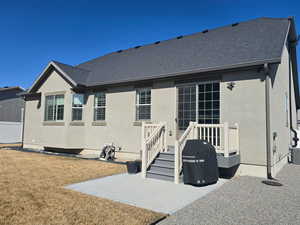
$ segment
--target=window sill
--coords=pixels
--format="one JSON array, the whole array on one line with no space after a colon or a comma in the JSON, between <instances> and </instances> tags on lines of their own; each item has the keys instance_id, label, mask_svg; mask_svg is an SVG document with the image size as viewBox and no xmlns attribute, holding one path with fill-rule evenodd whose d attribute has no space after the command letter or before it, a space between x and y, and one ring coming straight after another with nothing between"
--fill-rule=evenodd
<instances>
[{"instance_id":1,"label":"window sill","mask_svg":"<svg viewBox=\"0 0 300 225\"><path fill-rule=\"evenodd\" d=\"M66 124L64 122L50 121L45 121L44 123L43 121L43 126L63 126Z\"/></svg>"},{"instance_id":2,"label":"window sill","mask_svg":"<svg viewBox=\"0 0 300 225\"><path fill-rule=\"evenodd\" d=\"M72 126L83 126L86 124L84 122L80 121L72 121L72 123L71 121L69 125Z\"/></svg>"},{"instance_id":3,"label":"window sill","mask_svg":"<svg viewBox=\"0 0 300 225\"><path fill-rule=\"evenodd\" d=\"M92 126L106 126L107 125L106 121L94 121L93 123L92 121Z\"/></svg>"},{"instance_id":4,"label":"window sill","mask_svg":"<svg viewBox=\"0 0 300 225\"><path fill-rule=\"evenodd\" d=\"M146 124L150 124L153 123L149 120L143 120L145 121L142 120L140 121L135 121L133 122L133 126L142 126L142 123L145 122Z\"/></svg>"}]
</instances>

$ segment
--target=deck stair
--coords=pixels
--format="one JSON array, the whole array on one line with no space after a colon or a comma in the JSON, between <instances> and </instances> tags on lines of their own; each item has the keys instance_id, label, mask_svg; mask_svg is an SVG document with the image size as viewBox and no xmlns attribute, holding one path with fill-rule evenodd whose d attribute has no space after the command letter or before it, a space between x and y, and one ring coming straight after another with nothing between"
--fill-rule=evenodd
<instances>
[{"instance_id":1,"label":"deck stair","mask_svg":"<svg viewBox=\"0 0 300 225\"><path fill-rule=\"evenodd\" d=\"M141 174L143 178L153 178L181 183L182 179L182 152L187 140L196 140L200 139L205 140L210 143L215 147L217 155L218 165L221 168L231 168L238 165L240 162L239 147L239 126L237 123L229 125L229 123L225 122L221 124L199 124L196 122L191 121L187 128L178 140L175 140L174 146L167 146L167 130L166 123L162 122L155 124L142 123L142 133L141 138L142 148L142 169Z\"/></svg>"},{"instance_id":2,"label":"deck stair","mask_svg":"<svg viewBox=\"0 0 300 225\"><path fill-rule=\"evenodd\" d=\"M174 181L174 168L175 164L174 159L175 159L174 152L174 146L168 146L168 150L166 152L162 152L157 156L148 169L146 175L147 178L152 178L164 180L169 181Z\"/></svg>"}]
</instances>

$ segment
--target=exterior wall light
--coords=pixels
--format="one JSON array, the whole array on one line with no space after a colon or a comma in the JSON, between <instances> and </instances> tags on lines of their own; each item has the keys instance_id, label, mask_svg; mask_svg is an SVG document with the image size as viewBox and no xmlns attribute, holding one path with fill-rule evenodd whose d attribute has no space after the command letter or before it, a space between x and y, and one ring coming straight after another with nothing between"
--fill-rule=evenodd
<instances>
[{"instance_id":1,"label":"exterior wall light","mask_svg":"<svg viewBox=\"0 0 300 225\"><path fill-rule=\"evenodd\" d=\"M227 83L227 88L231 90L233 89L236 84L234 83L236 82L231 82Z\"/></svg>"}]
</instances>

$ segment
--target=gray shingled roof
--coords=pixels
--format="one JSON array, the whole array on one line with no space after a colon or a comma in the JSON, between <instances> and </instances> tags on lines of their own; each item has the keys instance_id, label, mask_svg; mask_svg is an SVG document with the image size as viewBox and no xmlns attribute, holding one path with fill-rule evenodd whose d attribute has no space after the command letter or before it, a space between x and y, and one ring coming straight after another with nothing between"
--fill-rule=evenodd
<instances>
[{"instance_id":1,"label":"gray shingled roof","mask_svg":"<svg viewBox=\"0 0 300 225\"><path fill-rule=\"evenodd\" d=\"M234 26L231 25L211 30L205 33L201 32L190 35L186 35L179 39L176 38L164 41L157 44L151 44L118 52L111 53L87 62L81 64L75 67L90 71L89 76L80 77L77 73L69 74L74 80L81 84L89 86L130 81L134 81L155 78L160 78L186 72L215 70L227 67L235 67L250 64L258 64L266 62L280 62L282 51L288 30L289 26L289 19L285 18L260 18L240 23Z\"/></svg>"},{"instance_id":2,"label":"gray shingled roof","mask_svg":"<svg viewBox=\"0 0 300 225\"><path fill-rule=\"evenodd\" d=\"M90 72L84 69L77 67L76 67L62 63L55 61L53 61L57 66L69 76L72 80L78 84L84 84Z\"/></svg>"},{"instance_id":3,"label":"gray shingled roof","mask_svg":"<svg viewBox=\"0 0 300 225\"><path fill-rule=\"evenodd\" d=\"M233 68L270 63L280 62L283 48L289 29L290 21L288 18L259 18L256 19L232 25L222 27L181 37L142 46L138 48L131 48L126 50L111 53L83 63L76 66L72 66L53 61L65 74L71 81L77 85L93 86L134 81L138 81L156 78L162 78L171 76Z\"/></svg>"}]
</instances>

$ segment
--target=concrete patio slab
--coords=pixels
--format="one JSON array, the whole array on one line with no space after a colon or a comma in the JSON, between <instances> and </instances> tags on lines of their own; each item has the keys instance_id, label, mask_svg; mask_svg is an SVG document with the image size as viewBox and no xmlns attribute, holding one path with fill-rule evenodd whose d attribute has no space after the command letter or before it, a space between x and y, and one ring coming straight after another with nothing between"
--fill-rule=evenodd
<instances>
[{"instance_id":1,"label":"concrete patio slab","mask_svg":"<svg viewBox=\"0 0 300 225\"><path fill-rule=\"evenodd\" d=\"M171 214L218 188L226 182L226 179L221 179L215 184L203 187L196 187L189 185L179 184L175 184L171 182L153 179L143 179L140 174L119 174L111 176L70 185L66 186L66 188L99 197L108 199L142 208L148 209L153 211L167 214Z\"/></svg>"}]
</instances>

